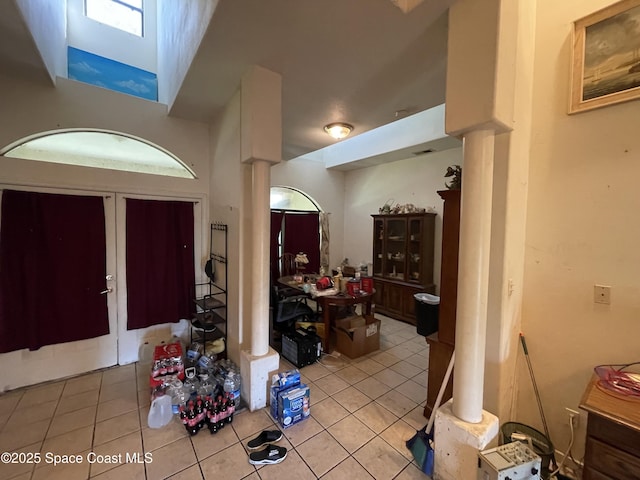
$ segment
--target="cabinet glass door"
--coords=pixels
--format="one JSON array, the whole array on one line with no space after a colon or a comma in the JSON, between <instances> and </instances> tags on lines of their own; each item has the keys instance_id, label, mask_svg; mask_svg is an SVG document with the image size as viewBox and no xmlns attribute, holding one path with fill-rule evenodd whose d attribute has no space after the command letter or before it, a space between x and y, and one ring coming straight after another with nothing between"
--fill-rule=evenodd
<instances>
[{"instance_id":1,"label":"cabinet glass door","mask_svg":"<svg viewBox=\"0 0 640 480\"><path fill-rule=\"evenodd\" d=\"M385 259L385 276L391 279L406 281L405 255L406 249L407 223L405 218L392 219L388 218L386 224L386 230Z\"/></svg>"},{"instance_id":2,"label":"cabinet glass door","mask_svg":"<svg viewBox=\"0 0 640 480\"><path fill-rule=\"evenodd\" d=\"M423 230L422 227L423 218L410 218L408 221L408 245L407 252L408 280L415 283L421 283L422 263L425 260L421 258L422 246L422 240L421 235Z\"/></svg>"},{"instance_id":3,"label":"cabinet glass door","mask_svg":"<svg viewBox=\"0 0 640 480\"><path fill-rule=\"evenodd\" d=\"M383 250L384 240L384 222L380 219L374 220L373 245L374 245L373 252L374 256L373 261L373 269L374 275L381 276L383 275L383 256L384 248Z\"/></svg>"}]
</instances>

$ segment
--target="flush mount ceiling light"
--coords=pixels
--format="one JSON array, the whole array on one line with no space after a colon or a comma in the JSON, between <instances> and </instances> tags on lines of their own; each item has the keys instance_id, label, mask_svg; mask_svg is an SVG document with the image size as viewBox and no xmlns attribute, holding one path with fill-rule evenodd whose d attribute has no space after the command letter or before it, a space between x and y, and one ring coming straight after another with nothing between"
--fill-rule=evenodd
<instances>
[{"instance_id":1,"label":"flush mount ceiling light","mask_svg":"<svg viewBox=\"0 0 640 480\"><path fill-rule=\"evenodd\" d=\"M332 137L336 139L341 139L347 137L352 131L354 127L352 125L345 123L332 123L324 126L324 130Z\"/></svg>"}]
</instances>

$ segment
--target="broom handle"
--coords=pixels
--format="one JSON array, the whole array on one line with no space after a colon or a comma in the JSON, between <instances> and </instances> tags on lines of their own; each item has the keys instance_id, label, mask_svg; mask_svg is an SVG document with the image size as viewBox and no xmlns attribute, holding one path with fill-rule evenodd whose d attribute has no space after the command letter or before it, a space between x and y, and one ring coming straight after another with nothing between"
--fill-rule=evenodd
<instances>
[{"instance_id":1,"label":"broom handle","mask_svg":"<svg viewBox=\"0 0 640 480\"><path fill-rule=\"evenodd\" d=\"M543 409L540 396L529 356L524 335L520 332L520 338L523 348L534 390L535 395L538 405L539 411L545 432L548 439L550 439L550 436Z\"/></svg>"},{"instance_id":2,"label":"broom handle","mask_svg":"<svg viewBox=\"0 0 640 480\"><path fill-rule=\"evenodd\" d=\"M452 354L451 358L438 394L428 422L427 426L425 430L427 434L431 431L435 419L435 415L436 411L439 407L443 396L454 366L455 350Z\"/></svg>"}]
</instances>

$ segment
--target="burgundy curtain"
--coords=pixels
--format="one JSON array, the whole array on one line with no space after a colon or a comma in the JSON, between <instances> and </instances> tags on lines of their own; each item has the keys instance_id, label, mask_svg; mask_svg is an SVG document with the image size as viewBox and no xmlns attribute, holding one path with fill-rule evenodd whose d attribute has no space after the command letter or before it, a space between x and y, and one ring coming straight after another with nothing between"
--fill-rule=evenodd
<instances>
[{"instance_id":1,"label":"burgundy curtain","mask_svg":"<svg viewBox=\"0 0 640 480\"><path fill-rule=\"evenodd\" d=\"M272 283L274 286L279 276L279 267L278 260L280 256L278 249L278 237L280 234L282 227L282 219L284 215L283 212L271 211L270 230L270 268Z\"/></svg>"},{"instance_id":2,"label":"burgundy curtain","mask_svg":"<svg viewBox=\"0 0 640 480\"><path fill-rule=\"evenodd\" d=\"M192 316L195 284L194 259L194 218L192 202L126 199L126 251L128 330L144 328L152 325L175 322Z\"/></svg>"},{"instance_id":3,"label":"burgundy curtain","mask_svg":"<svg viewBox=\"0 0 640 480\"><path fill-rule=\"evenodd\" d=\"M319 272L320 260L320 239L319 216L318 212L300 213L287 213L285 214L284 227L284 251L290 253L296 254L302 252L306 253L309 261L305 268L305 272L311 273L315 273Z\"/></svg>"},{"instance_id":4,"label":"burgundy curtain","mask_svg":"<svg viewBox=\"0 0 640 480\"><path fill-rule=\"evenodd\" d=\"M0 353L27 348L33 351L43 346L97 337L109 333L109 326L106 295L99 293L106 288L106 242L103 198L98 196L81 196L5 190L2 195L0 234Z\"/></svg>"}]
</instances>

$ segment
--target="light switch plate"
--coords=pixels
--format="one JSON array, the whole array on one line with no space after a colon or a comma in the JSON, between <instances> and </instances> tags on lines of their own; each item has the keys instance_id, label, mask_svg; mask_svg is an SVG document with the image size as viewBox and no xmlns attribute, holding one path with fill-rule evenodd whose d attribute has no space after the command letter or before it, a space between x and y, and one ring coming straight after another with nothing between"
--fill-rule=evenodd
<instances>
[{"instance_id":1,"label":"light switch plate","mask_svg":"<svg viewBox=\"0 0 640 480\"><path fill-rule=\"evenodd\" d=\"M611 302L611 287L609 286L598 285L594 285L594 303L605 304L609 305Z\"/></svg>"}]
</instances>

